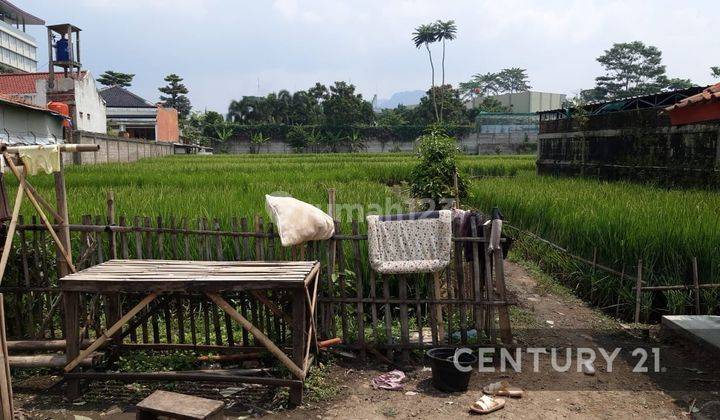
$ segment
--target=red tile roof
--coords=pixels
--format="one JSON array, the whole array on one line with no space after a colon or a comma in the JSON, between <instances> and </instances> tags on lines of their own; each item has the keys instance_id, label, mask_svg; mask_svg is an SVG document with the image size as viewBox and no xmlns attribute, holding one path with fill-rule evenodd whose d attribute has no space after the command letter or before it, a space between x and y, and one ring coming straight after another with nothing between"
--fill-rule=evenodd
<instances>
[{"instance_id":1,"label":"red tile roof","mask_svg":"<svg viewBox=\"0 0 720 420\"><path fill-rule=\"evenodd\" d=\"M690 105L701 103L705 103L709 102L720 101L720 83L717 84L708 87L700 93L686 98L669 107L665 108L666 111L671 111L676 109L683 108Z\"/></svg>"},{"instance_id":2,"label":"red tile roof","mask_svg":"<svg viewBox=\"0 0 720 420\"><path fill-rule=\"evenodd\" d=\"M49 72L43 72L41 73L22 73L0 74L0 94L27 94L36 93L36 81L49 78ZM62 73L58 74L56 72L56 77L62 76ZM81 76L85 76L85 71L81 72Z\"/></svg>"}]
</instances>

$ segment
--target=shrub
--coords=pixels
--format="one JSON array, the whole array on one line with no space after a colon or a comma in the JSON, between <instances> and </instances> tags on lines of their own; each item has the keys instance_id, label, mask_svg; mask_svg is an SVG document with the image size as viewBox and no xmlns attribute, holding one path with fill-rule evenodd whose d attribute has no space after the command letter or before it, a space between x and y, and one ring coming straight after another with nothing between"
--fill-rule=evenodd
<instances>
[{"instance_id":1,"label":"shrub","mask_svg":"<svg viewBox=\"0 0 720 420\"><path fill-rule=\"evenodd\" d=\"M411 173L411 193L413 197L433 200L437 208L448 199L455 197L454 176L457 170L457 163L456 158L459 151L456 140L434 127L429 133L418 138L417 153L420 161L413 169ZM458 173L458 184L459 194L462 199L466 194L466 183Z\"/></svg>"}]
</instances>

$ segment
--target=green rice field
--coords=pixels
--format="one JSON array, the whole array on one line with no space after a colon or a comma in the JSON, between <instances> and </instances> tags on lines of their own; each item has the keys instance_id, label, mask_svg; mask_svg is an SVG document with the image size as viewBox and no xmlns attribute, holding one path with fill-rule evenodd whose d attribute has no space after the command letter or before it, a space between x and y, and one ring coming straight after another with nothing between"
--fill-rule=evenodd
<instances>
[{"instance_id":1,"label":"green rice field","mask_svg":"<svg viewBox=\"0 0 720 420\"><path fill-rule=\"evenodd\" d=\"M692 256L698 259L701 283L720 283L718 220L720 213L720 194L698 190L668 190L649 185L581 179L542 177L534 174L534 156L462 156L460 160L460 171L470 178L469 196L462 205L486 210L498 205L510 224L535 233L566 248L575 254L591 259L596 248L598 262L635 276L638 259L642 258L647 284L657 285L690 282ZM73 167L66 169L71 220L78 223L83 214L105 214L107 190L115 193L118 214L127 216L206 217L227 221L231 218L264 214L264 194L284 192L304 201L325 206L329 187L337 189L337 202L367 211L376 207L407 210L407 182L415 157L405 154L317 154L313 155L246 155L182 156L144 160L136 163ZM617 306L618 313L629 314L633 284L599 273L590 272L587 266L569 260L546 248L521 239L515 249L571 284L580 293L602 307ZM677 313L687 310L692 295L685 292L663 292L645 296L645 307L660 307ZM714 290L704 290L703 312L717 313L718 295ZM50 195L53 187L52 176L39 176L31 180L40 191ZM592 277L592 284L583 283Z\"/></svg>"}]
</instances>

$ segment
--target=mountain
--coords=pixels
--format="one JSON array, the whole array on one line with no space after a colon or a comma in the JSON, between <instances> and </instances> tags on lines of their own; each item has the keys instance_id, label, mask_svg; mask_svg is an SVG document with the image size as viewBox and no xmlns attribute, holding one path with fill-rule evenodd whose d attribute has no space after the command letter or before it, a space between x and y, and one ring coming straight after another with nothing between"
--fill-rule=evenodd
<instances>
[{"instance_id":1,"label":"mountain","mask_svg":"<svg viewBox=\"0 0 720 420\"><path fill-rule=\"evenodd\" d=\"M389 99L380 99L378 102L377 107L381 109L388 108L394 108L401 104L408 106L416 105L419 104L420 100L425 94L426 92L422 90L414 90L412 91L405 91L397 92L393 93Z\"/></svg>"}]
</instances>

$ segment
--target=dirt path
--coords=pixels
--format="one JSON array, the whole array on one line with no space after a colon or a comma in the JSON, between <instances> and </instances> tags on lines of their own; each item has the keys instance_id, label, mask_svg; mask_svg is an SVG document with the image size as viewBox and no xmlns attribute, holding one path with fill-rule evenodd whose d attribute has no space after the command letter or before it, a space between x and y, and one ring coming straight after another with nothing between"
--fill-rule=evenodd
<instances>
[{"instance_id":1,"label":"dirt path","mask_svg":"<svg viewBox=\"0 0 720 420\"><path fill-rule=\"evenodd\" d=\"M712 402L719 398L717 383L708 386L709 382L696 382L692 379L720 378L700 356L684 348L676 351L660 345L663 375L652 375L630 372L637 360L633 358L618 356L611 373L604 372L606 365L601 362L595 363L597 374L589 376L574 369L566 373L547 372L550 364L541 362L540 373L533 373L531 368L508 374L474 373L467 393L444 394L434 390L430 384L430 372L421 367L409 373L409 381L402 392L380 391L372 389L369 384L371 378L383 371L375 369L357 370L335 366L332 376L334 381L342 387L342 393L329 403L278 414L272 418L350 418L354 419L399 418L431 419L469 417L468 408L481 394L479 390L485 383L505 379L528 390L524 398L508 401L505 408L485 418L649 418L688 418L689 407L695 398L695 417L712 418L720 412ZM516 297L520 307L512 311L514 324L524 324L524 331L517 331L518 346L604 347L612 351L613 347L632 348L641 345L649 347L649 338L637 338L627 333L620 324L587 307L584 303L550 282L539 281L520 265L508 261L506 271L510 290ZM523 366L532 362L531 357L523 357Z\"/></svg>"},{"instance_id":2,"label":"dirt path","mask_svg":"<svg viewBox=\"0 0 720 420\"><path fill-rule=\"evenodd\" d=\"M401 392L373 390L369 385L371 378L387 370L387 365L346 365L340 360L332 364L322 386L338 390L337 395L320 402L308 401L303 407L275 412L257 410L228 412L229 418L245 418L265 413L264 418L273 419L340 418L349 419L403 418L436 419L469 417L468 408L481 394L479 390L486 384L498 380L507 380L526 390L525 398L508 401L505 408L485 418L689 418L688 412L692 410L697 418L720 418L720 370L718 362L682 343L664 344L642 334L633 335L617 322L588 307L584 303L540 273L528 270L515 263L507 262L506 269L509 290L518 303L511 313L517 347L604 348L611 352L616 346L626 350L640 346L660 348L662 373L635 373L631 371L637 360L624 350L613 364L613 373L606 372L607 364L600 360L595 363L596 373L593 377L576 371L575 366L567 373L557 373L551 369L549 358L540 359L538 374L532 371L532 356L525 353L522 358L522 372L490 373L473 373L468 392L447 394L436 391L430 384L430 370L420 365L407 369L409 380ZM93 418L135 418L126 405L122 409L96 408L89 411L66 405L61 410L56 399L49 402L50 409L30 409L39 396L18 396L19 407L27 406L31 418L76 418L75 414ZM236 407L249 406L238 400Z\"/></svg>"}]
</instances>

